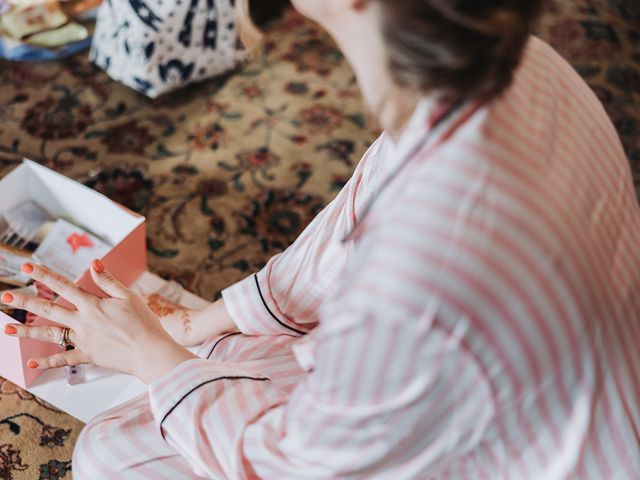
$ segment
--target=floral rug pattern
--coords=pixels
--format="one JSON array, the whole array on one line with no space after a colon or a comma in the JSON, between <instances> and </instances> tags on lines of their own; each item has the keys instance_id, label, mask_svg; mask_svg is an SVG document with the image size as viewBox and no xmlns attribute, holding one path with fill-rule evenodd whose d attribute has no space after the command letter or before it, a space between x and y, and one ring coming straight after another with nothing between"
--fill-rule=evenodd
<instances>
[{"instance_id":1,"label":"floral rug pattern","mask_svg":"<svg viewBox=\"0 0 640 480\"><path fill-rule=\"evenodd\" d=\"M153 102L116 83L90 65L83 54L61 62L38 64L11 64L0 60L0 177L16 166L24 156L38 161L97 190L147 217L150 270L175 280L201 296L214 300L222 289L260 267L273 254L286 247L347 180L360 157L377 134L364 110L354 77L340 52L319 28L291 12L270 27L265 47L252 61L231 75L194 85ZM624 142L640 194L640 4L634 0L557 0L550 5L538 34L551 43L575 66L602 99ZM83 424L0 378L0 480L71 478L71 452Z\"/></svg>"}]
</instances>

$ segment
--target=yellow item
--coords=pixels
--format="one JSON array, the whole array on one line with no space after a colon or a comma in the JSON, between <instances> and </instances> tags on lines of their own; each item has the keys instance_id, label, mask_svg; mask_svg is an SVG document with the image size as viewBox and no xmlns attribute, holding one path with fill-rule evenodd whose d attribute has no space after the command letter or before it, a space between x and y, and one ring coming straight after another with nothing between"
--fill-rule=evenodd
<instances>
[{"instance_id":1,"label":"yellow item","mask_svg":"<svg viewBox=\"0 0 640 480\"><path fill-rule=\"evenodd\" d=\"M25 42L32 45L50 48L55 48L63 46L73 42L80 41L86 39L89 34L87 29L82 25L75 23L70 23L57 29L35 34L26 39Z\"/></svg>"},{"instance_id":2,"label":"yellow item","mask_svg":"<svg viewBox=\"0 0 640 480\"><path fill-rule=\"evenodd\" d=\"M60 27L68 22L68 18L61 10L58 1L47 1L46 3L19 5L14 5L14 8L0 17L3 31L8 35L16 40L20 40L25 37L41 31L55 29Z\"/></svg>"}]
</instances>

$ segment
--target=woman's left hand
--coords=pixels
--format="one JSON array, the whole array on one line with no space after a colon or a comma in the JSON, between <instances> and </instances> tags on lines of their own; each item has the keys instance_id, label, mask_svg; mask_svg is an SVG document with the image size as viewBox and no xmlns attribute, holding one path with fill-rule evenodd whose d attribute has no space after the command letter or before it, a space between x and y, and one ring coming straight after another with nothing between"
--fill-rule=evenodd
<instances>
[{"instance_id":1,"label":"woman's left hand","mask_svg":"<svg viewBox=\"0 0 640 480\"><path fill-rule=\"evenodd\" d=\"M27 365L33 368L46 369L82 363L90 363L137 376L147 384L186 360L198 357L175 342L162 326L157 316L152 312L143 298L133 292L118 281L107 271L99 260L95 260L90 270L94 282L108 297L103 298L90 294L68 279L46 268L28 263L23 266L23 271L52 290L72 304L76 308L67 308L44 299L16 293L5 293L1 300L15 308L23 309L70 328L69 337L75 349L47 357L30 359ZM13 335L58 343L62 336L62 327L50 326L32 326L14 324L5 328L5 332Z\"/></svg>"}]
</instances>

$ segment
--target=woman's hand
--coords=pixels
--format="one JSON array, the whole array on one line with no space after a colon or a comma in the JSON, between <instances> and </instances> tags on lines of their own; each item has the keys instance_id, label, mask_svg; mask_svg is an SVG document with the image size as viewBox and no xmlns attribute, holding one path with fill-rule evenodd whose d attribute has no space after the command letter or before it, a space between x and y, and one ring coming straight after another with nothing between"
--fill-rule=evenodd
<instances>
[{"instance_id":1,"label":"woman's hand","mask_svg":"<svg viewBox=\"0 0 640 480\"><path fill-rule=\"evenodd\" d=\"M192 347L202 344L206 339L229 332L237 330L235 324L229 315L222 299L221 299L202 310L187 309L155 293L147 297L148 306L158 316L163 327L176 342L185 347Z\"/></svg>"},{"instance_id":2,"label":"woman's hand","mask_svg":"<svg viewBox=\"0 0 640 480\"><path fill-rule=\"evenodd\" d=\"M22 270L34 279L46 285L73 305L68 308L44 299L16 293L4 293L2 301L16 308L23 309L70 328L69 338L76 348L50 357L30 359L27 366L42 369L82 363L90 363L134 375L148 383L162 375L184 361L198 357L180 346L165 330L157 317L151 310L144 299L121 284L106 270L100 260L95 260L90 271L95 283L108 297L101 298L86 292L66 278L41 266L25 264ZM10 334L12 326L15 335L59 343L62 335L62 328L53 326L43 327L17 324L6 327L5 332Z\"/></svg>"}]
</instances>

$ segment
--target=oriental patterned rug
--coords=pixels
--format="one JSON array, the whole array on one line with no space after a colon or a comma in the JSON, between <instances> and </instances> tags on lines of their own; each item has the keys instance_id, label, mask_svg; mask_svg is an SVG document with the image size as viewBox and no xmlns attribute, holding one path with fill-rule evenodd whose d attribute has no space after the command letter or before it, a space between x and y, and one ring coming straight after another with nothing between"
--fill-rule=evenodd
<instances>
[{"instance_id":1,"label":"oriental patterned rug","mask_svg":"<svg viewBox=\"0 0 640 480\"><path fill-rule=\"evenodd\" d=\"M223 78L200 83L152 102L116 83L89 65L84 54L61 62L38 64L11 64L0 60L0 175L5 175L26 156L100 191L147 217L150 270L175 280L205 298L215 300L221 289L262 266L270 256L286 247L347 180L360 157L377 133L369 125L353 75L339 51L316 26L291 12L270 27L265 47L246 67ZM553 1L540 28L540 35L554 45L574 65L597 92L617 126L633 167L637 186L640 193L640 5L636 0ZM71 478L71 453L82 424L0 377L0 480Z\"/></svg>"}]
</instances>

